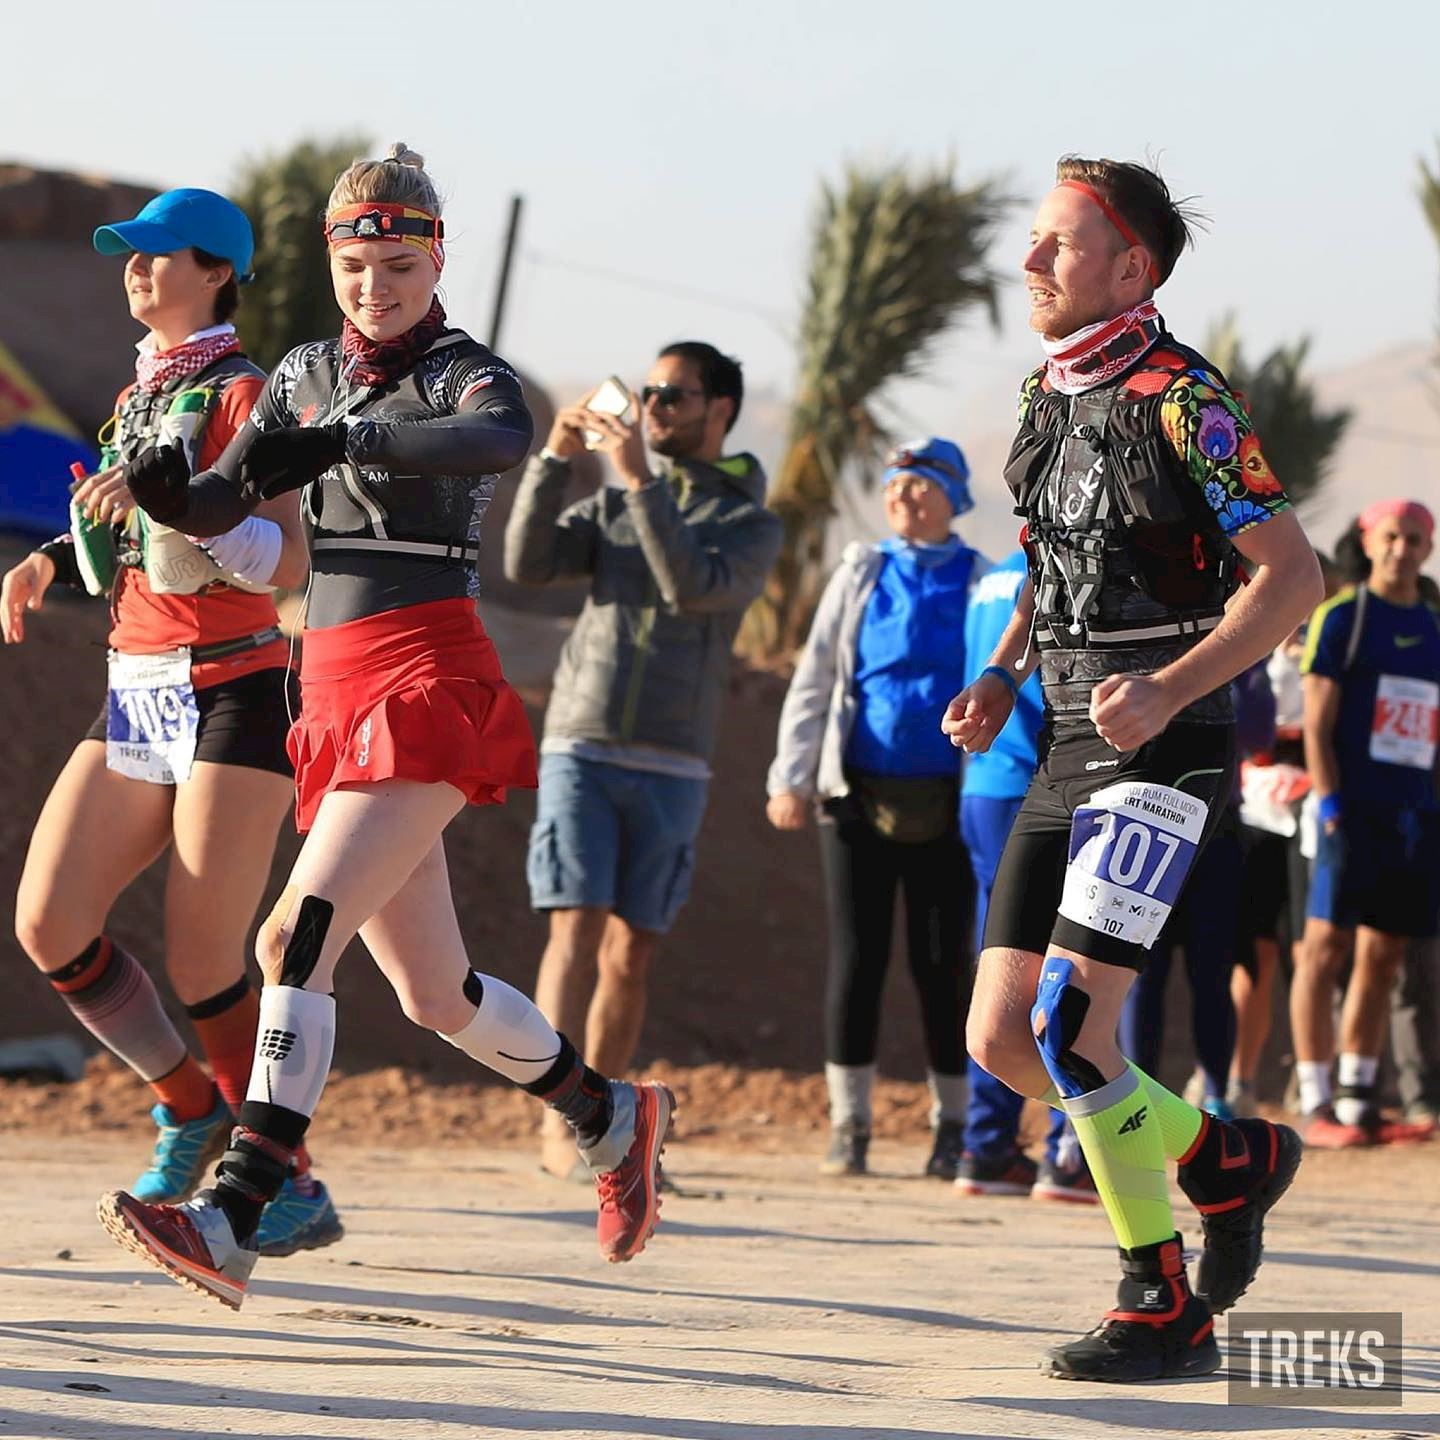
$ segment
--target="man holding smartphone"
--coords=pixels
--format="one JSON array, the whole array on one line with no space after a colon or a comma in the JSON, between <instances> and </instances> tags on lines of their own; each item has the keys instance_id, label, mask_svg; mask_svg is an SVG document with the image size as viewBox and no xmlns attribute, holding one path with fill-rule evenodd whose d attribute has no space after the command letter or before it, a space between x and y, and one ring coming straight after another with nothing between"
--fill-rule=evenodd
<instances>
[{"instance_id":1,"label":"man holding smartphone","mask_svg":"<svg viewBox=\"0 0 1440 1440\"><path fill-rule=\"evenodd\" d=\"M707 343L685 340L662 349L639 396L617 415L608 384L579 404L560 409L545 445L528 464L505 533L505 574L521 584L586 583L590 593L558 662L542 740L539 798L527 867L533 907L550 913L549 937L537 979L535 1001L595 1065L599 1056L619 1075L630 1065L643 1027L649 969L659 943L689 894L696 837L706 804L711 757L735 632L781 549L781 522L764 506L765 472L749 453L726 457L723 446L744 398L740 365ZM564 508L570 463L588 443L609 457L619 482ZM558 1133L545 1145L545 1168L567 1174L574 1161Z\"/></svg>"}]
</instances>

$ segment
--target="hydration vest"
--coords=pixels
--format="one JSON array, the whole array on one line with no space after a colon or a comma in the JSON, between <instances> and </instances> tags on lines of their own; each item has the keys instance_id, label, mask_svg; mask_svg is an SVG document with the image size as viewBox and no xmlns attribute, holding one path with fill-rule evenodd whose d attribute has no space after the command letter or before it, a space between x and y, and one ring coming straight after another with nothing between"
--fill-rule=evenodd
<instances>
[{"instance_id":1,"label":"hydration vest","mask_svg":"<svg viewBox=\"0 0 1440 1440\"><path fill-rule=\"evenodd\" d=\"M243 378L264 378L264 372L237 351L216 360L200 371L172 380L153 393L136 384L125 397L110 425L101 431L102 465L127 463L152 446L181 444L191 473L197 473L207 425L227 387ZM205 550L171 527L158 524L136 507L123 527L117 559L122 564L143 568L152 590L159 594L193 594L212 584L225 584L253 593L271 593L271 585L244 580L219 567Z\"/></svg>"},{"instance_id":2,"label":"hydration vest","mask_svg":"<svg viewBox=\"0 0 1440 1440\"><path fill-rule=\"evenodd\" d=\"M301 510L314 529L311 545L313 552L369 550L473 567L478 555L479 524L493 494L496 478L427 476L424 481L347 461L330 469L305 489ZM483 357L508 372L485 347L463 332L442 333L411 369L391 382L376 387L352 387L343 378L343 359L337 341L317 342L290 354L281 368L295 367L288 407L301 425L322 425L347 417L385 423L420 421L454 413L460 397L449 392L461 362Z\"/></svg>"},{"instance_id":3,"label":"hydration vest","mask_svg":"<svg viewBox=\"0 0 1440 1440\"><path fill-rule=\"evenodd\" d=\"M1024 541L1036 597L1035 642L1041 653L1042 686L1055 713L1088 711L1089 691L1098 680L1115 673L1152 673L1192 647L1218 623L1237 579L1236 553L1161 426L1160 409L1173 380L1196 368L1221 378L1205 358L1163 334L1135 367L1111 384L1073 396L1042 388L1043 367L1028 378L1024 393L1030 398L1005 467L1006 480L1025 523ZM1221 721L1230 719L1228 686L1182 711L1182 718Z\"/></svg>"}]
</instances>

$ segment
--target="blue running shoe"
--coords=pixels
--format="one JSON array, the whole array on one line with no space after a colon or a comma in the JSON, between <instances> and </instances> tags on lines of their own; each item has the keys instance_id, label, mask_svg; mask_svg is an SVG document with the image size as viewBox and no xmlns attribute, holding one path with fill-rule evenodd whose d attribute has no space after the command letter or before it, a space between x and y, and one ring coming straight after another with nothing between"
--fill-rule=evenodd
<instances>
[{"instance_id":1,"label":"blue running shoe","mask_svg":"<svg viewBox=\"0 0 1440 1440\"><path fill-rule=\"evenodd\" d=\"M319 1249L343 1238L344 1228L325 1186L318 1181L311 1181L314 1190L308 1195L301 1192L291 1176L285 1182L275 1198L264 1208L255 1238L259 1254L267 1256L286 1256L303 1249Z\"/></svg>"},{"instance_id":2,"label":"blue running shoe","mask_svg":"<svg viewBox=\"0 0 1440 1440\"><path fill-rule=\"evenodd\" d=\"M232 1113L217 1088L215 1092L215 1105L207 1115L190 1121L179 1122L164 1103L154 1105L150 1113L159 1131L150 1166L130 1188L131 1197L145 1204L158 1204L179 1201L190 1196L225 1150L234 1121Z\"/></svg>"}]
</instances>

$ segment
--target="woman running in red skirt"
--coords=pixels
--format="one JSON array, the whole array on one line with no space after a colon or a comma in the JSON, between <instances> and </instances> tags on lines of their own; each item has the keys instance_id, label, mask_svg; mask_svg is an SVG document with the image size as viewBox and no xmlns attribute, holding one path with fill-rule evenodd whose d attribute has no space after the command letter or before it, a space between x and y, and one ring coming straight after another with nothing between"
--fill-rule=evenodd
<instances>
[{"instance_id":1,"label":"woman running in red skirt","mask_svg":"<svg viewBox=\"0 0 1440 1440\"><path fill-rule=\"evenodd\" d=\"M263 1207L282 1182L319 1101L334 1050L334 969L357 932L412 1019L549 1104L568 1120L599 1185L599 1245L611 1262L640 1253L657 1220L660 1158L674 1103L665 1087L609 1081L589 1068L522 993L470 967L453 908L441 832L465 804L501 803L507 786L536 784L535 753L527 720L474 609L478 529L498 474L522 461L533 426L515 373L481 344L447 324L435 292L444 260L440 200L419 156L397 144L385 160L356 162L339 177L324 218L334 289L344 320L342 338L301 345L280 363L246 424L212 469L193 478L176 452L155 447L125 467L131 493L153 519L201 536L227 530L262 502L300 488L311 529L311 581L301 673L303 711L288 740L296 771L298 828L309 833L280 898L256 939L263 977L255 1070L215 1184L184 1205L151 1205L120 1191L101 1198L99 1217L112 1236L182 1282L238 1309L256 1258L254 1231Z\"/></svg>"}]
</instances>

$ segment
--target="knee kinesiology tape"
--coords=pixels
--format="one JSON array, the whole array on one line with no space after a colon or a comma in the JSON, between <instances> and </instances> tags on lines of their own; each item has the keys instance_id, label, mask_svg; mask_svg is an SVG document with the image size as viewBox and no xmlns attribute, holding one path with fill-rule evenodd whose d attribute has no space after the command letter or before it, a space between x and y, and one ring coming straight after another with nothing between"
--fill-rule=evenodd
<instances>
[{"instance_id":1,"label":"knee kinesiology tape","mask_svg":"<svg viewBox=\"0 0 1440 1440\"><path fill-rule=\"evenodd\" d=\"M292 911L294 888L287 886L277 901L265 928L276 926L265 939L273 947L268 956L262 956L261 966L268 984L302 989L318 966L335 908L329 901L310 895L301 897L293 929L279 957L273 952L279 948L278 934Z\"/></svg>"},{"instance_id":2,"label":"knee kinesiology tape","mask_svg":"<svg viewBox=\"0 0 1440 1440\"><path fill-rule=\"evenodd\" d=\"M1064 959L1047 958L1043 965L1035 1003L1031 1012L1032 1028L1042 1060L1062 1099L1071 1099L1098 1089L1106 1083L1100 1069L1073 1050L1090 1007L1090 996L1078 985L1073 962Z\"/></svg>"}]
</instances>

